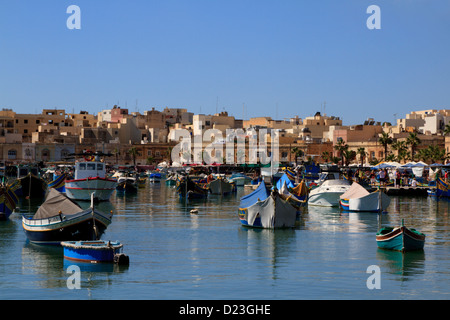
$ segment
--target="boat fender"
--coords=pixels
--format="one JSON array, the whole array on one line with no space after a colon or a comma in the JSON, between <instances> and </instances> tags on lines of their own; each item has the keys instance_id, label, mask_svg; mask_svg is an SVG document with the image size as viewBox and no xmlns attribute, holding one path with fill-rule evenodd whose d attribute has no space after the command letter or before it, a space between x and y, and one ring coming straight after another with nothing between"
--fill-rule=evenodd
<instances>
[{"instance_id":1,"label":"boat fender","mask_svg":"<svg viewBox=\"0 0 450 320\"><path fill-rule=\"evenodd\" d=\"M118 264L119 265L129 265L129 257L126 255L122 253L119 253L114 255L114 263Z\"/></svg>"}]
</instances>

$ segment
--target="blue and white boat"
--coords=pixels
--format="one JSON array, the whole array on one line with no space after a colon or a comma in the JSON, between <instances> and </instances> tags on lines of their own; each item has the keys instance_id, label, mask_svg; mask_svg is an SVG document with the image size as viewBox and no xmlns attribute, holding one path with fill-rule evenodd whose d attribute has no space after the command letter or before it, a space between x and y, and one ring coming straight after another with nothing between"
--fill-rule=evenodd
<instances>
[{"instance_id":1,"label":"blue and white boat","mask_svg":"<svg viewBox=\"0 0 450 320\"><path fill-rule=\"evenodd\" d=\"M248 195L241 198L238 214L240 220L243 226L259 228L266 228L273 229L278 228L295 227L297 219L297 209L280 195L279 191L275 189L271 191L267 189L264 182L261 182L257 189Z\"/></svg>"},{"instance_id":2,"label":"blue and white boat","mask_svg":"<svg viewBox=\"0 0 450 320\"><path fill-rule=\"evenodd\" d=\"M67 175L68 174L64 173L60 175L59 175L52 181L48 183L48 188L54 188L60 192L65 192L65 182Z\"/></svg>"},{"instance_id":3,"label":"blue and white boat","mask_svg":"<svg viewBox=\"0 0 450 320\"><path fill-rule=\"evenodd\" d=\"M92 263L103 263L107 262L128 263L127 258L122 251L124 245L117 241L112 241L99 240L95 241L67 241L61 242L61 245L64 249L64 258L68 260Z\"/></svg>"},{"instance_id":4,"label":"blue and white boat","mask_svg":"<svg viewBox=\"0 0 450 320\"><path fill-rule=\"evenodd\" d=\"M17 180L11 184L7 185L0 184L0 220L7 220L12 213L16 207L19 201L19 192L21 188L20 182Z\"/></svg>"}]
</instances>

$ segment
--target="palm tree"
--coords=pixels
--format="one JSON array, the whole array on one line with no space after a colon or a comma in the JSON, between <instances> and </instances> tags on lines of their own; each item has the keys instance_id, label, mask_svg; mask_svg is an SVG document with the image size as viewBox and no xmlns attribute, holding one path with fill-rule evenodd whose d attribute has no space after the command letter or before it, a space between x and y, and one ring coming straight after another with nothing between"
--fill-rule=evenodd
<instances>
[{"instance_id":1,"label":"palm tree","mask_svg":"<svg viewBox=\"0 0 450 320\"><path fill-rule=\"evenodd\" d=\"M443 133L444 136L449 134L450 132L450 121L445 127Z\"/></svg>"},{"instance_id":2,"label":"palm tree","mask_svg":"<svg viewBox=\"0 0 450 320\"><path fill-rule=\"evenodd\" d=\"M356 153L360 156L361 164L362 167L364 163L364 160L367 154L364 147L359 147L361 148L358 148Z\"/></svg>"},{"instance_id":3,"label":"palm tree","mask_svg":"<svg viewBox=\"0 0 450 320\"><path fill-rule=\"evenodd\" d=\"M383 145L384 149L384 154L385 160L386 162L387 157L387 153L388 145L392 144L393 143L393 139L390 137L388 133L384 132L383 131L381 135L379 138L379 143Z\"/></svg>"},{"instance_id":4,"label":"palm tree","mask_svg":"<svg viewBox=\"0 0 450 320\"><path fill-rule=\"evenodd\" d=\"M339 139L337 143L334 147L335 150L339 151L339 154L341 158L342 165L344 165L344 154L343 156L344 151L348 150L348 145L341 139Z\"/></svg>"},{"instance_id":5,"label":"palm tree","mask_svg":"<svg viewBox=\"0 0 450 320\"><path fill-rule=\"evenodd\" d=\"M332 156L328 151L324 151L321 156L324 161L326 162L330 161L330 160Z\"/></svg>"},{"instance_id":6,"label":"palm tree","mask_svg":"<svg viewBox=\"0 0 450 320\"><path fill-rule=\"evenodd\" d=\"M133 147L129 149L128 152L132 157L133 161L134 167L136 167L136 157L138 154L138 149L137 151L136 147Z\"/></svg>"},{"instance_id":7,"label":"palm tree","mask_svg":"<svg viewBox=\"0 0 450 320\"><path fill-rule=\"evenodd\" d=\"M297 166L297 158L299 157L303 157L304 155L304 151L302 150L298 147L294 147L292 150L293 154L294 152L295 158L295 162Z\"/></svg>"},{"instance_id":8,"label":"palm tree","mask_svg":"<svg viewBox=\"0 0 450 320\"><path fill-rule=\"evenodd\" d=\"M409 136L407 137L406 144L410 146L411 146L411 160L414 160L414 158L416 146L420 144L421 142L422 141L418 138L417 133L413 132L415 133L409 133ZM446 127L448 126L449 132L450 134L450 125L447 125Z\"/></svg>"},{"instance_id":9,"label":"palm tree","mask_svg":"<svg viewBox=\"0 0 450 320\"><path fill-rule=\"evenodd\" d=\"M345 166L348 166L352 160L354 160L356 157L356 152L354 150L350 150L346 149L342 152L343 159L345 156Z\"/></svg>"},{"instance_id":10,"label":"palm tree","mask_svg":"<svg viewBox=\"0 0 450 320\"><path fill-rule=\"evenodd\" d=\"M405 154L407 150L406 142L404 141L398 141L398 140L392 143L392 149L397 150L397 159L400 163L401 160L406 158Z\"/></svg>"}]
</instances>

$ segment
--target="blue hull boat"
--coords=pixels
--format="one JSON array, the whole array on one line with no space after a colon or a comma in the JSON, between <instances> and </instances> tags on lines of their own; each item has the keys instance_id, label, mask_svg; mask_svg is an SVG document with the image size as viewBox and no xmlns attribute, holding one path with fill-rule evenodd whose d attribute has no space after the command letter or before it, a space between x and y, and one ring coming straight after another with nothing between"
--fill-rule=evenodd
<instances>
[{"instance_id":1,"label":"blue hull boat","mask_svg":"<svg viewBox=\"0 0 450 320\"><path fill-rule=\"evenodd\" d=\"M379 248L404 252L407 251L419 250L423 250L425 241L425 235L421 233L414 229L409 229L405 227L402 222L402 226L397 228L387 227L383 228L376 234L376 238L377 244Z\"/></svg>"},{"instance_id":2,"label":"blue hull boat","mask_svg":"<svg viewBox=\"0 0 450 320\"><path fill-rule=\"evenodd\" d=\"M0 220L7 220L17 206L19 199L18 191L21 189L20 182L16 181L12 184L7 186L0 185Z\"/></svg>"},{"instance_id":3,"label":"blue hull boat","mask_svg":"<svg viewBox=\"0 0 450 320\"><path fill-rule=\"evenodd\" d=\"M64 250L64 258L68 260L83 262L98 263L118 262L118 257L123 257L122 252L123 244L117 241L98 241L71 241L61 242L61 246L63 246Z\"/></svg>"}]
</instances>

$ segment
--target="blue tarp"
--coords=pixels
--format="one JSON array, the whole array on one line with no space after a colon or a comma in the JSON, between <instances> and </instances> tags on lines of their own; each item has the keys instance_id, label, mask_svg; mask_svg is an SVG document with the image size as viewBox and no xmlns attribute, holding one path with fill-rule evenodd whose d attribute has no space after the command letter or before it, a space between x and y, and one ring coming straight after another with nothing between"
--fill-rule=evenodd
<instances>
[{"instance_id":1,"label":"blue tarp","mask_svg":"<svg viewBox=\"0 0 450 320\"><path fill-rule=\"evenodd\" d=\"M286 182L286 186L289 188L294 188L295 186L294 182L293 181L289 179L288 175L285 172L277 182L276 184L276 188L280 191L283 185L283 182Z\"/></svg>"},{"instance_id":2,"label":"blue tarp","mask_svg":"<svg viewBox=\"0 0 450 320\"><path fill-rule=\"evenodd\" d=\"M258 201L258 199L261 201L265 200L270 194L269 190L267 190L267 189L264 182L262 181L256 190L251 193L250 194L245 196L240 199L240 208L246 208L254 204Z\"/></svg>"}]
</instances>

